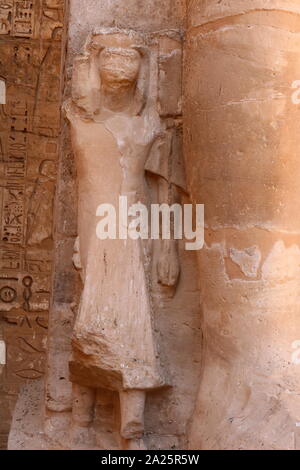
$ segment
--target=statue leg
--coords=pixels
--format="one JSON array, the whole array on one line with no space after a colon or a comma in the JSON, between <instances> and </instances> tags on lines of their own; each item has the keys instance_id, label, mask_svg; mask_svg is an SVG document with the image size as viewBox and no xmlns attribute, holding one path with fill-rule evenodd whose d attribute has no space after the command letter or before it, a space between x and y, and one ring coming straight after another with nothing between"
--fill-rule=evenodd
<instances>
[{"instance_id":1,"label":"statue leg","mask_svg":"<svg viewBox=\"0 0 300 470\"><path fill-rule=\"evenodd\" d=\"M73 395L72 418L72 425L71 432L72 444L76 446L84 446L88 445L91 441L91 434L90 429L92 424L94 420L95 402L96 396L96 389L85 387L75 384L73 384Z\"/></svg>"},{"instance_id":2,"label":"statue leg","mask_svg":"<svg viewBox=\"0 0 300 470\"><path fill-rule=\"evenodd\" d=\"M129 391L121 391L120 394L121 420L121 437L126 440L126 446L128 450L144 450L145 446L143 441L144 429L144 416L146 396L146 392L142 391L133 390Z\"/></svg>"}]
</instances>

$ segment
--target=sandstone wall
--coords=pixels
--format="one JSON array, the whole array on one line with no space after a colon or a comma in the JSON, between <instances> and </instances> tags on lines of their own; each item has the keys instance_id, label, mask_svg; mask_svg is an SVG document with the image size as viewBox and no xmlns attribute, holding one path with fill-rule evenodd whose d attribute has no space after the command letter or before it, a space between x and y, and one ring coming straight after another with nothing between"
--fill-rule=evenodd
<instances>
[{"instance_id":1,"label":"sandstone wall","mask_svg":"<svg viewBox=\"0 0 300 470\"><path fill-rule=\"evenodd\" d=\"M59 150L62 40L62 33L64 18L64 2L59 0L34 0L30 2L11 1L0 1L0 77L6 86L6 104L2 99L0 107L0 338L3 351L0 368L0 448L5 448L12 414L18 393L22 384L36 381L44 375L47 344L48 319L50 299L53 250L53 207Z\"/></svg>"}]
</instances>

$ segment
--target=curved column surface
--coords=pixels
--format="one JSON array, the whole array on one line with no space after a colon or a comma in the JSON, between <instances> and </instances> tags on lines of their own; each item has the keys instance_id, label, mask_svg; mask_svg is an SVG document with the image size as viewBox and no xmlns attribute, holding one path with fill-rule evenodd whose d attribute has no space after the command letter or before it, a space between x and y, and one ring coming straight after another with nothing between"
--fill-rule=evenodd
<instances>
[{"instance_id":1,"label":"curved column surface","mask_svg":"<svg viewBox=\"0 0 300 470\"><path fill-rule=\"evenodd\" d=\"M300 395L300 108L300 6L299 0L224 0L189 0L188 5L188 26L185 65L185 149L188 179L193 201L205 204L206 218L205 248L198 253L203 310L204 355L202 379L190 436L190 448L215 449L299 449Z\"/></svg>"}]
</instances>

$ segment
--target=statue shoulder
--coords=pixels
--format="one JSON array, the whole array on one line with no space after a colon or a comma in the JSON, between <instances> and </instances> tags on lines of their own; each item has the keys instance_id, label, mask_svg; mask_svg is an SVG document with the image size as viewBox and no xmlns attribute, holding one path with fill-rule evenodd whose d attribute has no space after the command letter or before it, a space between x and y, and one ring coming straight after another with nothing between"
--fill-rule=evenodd
<instances>
[{"instance_id":1,"label":"statue shoulder","mask_svg":"<svg viewBox=\"0 0 300 470\"><path fill-rule=\"evenodd\" d=\"M74 101L70 98L63 103L62 109L64 117L72 124L74 124L77 122L92 122L94 121L93 117L89 116L89 114L74 103Z\"/></svg>"}]
</instances>

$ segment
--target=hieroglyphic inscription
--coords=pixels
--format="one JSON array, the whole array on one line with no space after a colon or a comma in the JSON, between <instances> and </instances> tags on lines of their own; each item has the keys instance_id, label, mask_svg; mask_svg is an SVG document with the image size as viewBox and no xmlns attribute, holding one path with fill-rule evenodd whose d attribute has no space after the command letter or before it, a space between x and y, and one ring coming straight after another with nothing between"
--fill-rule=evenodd
<instances>
[{"instance_id":1,"label":"hieroglyphic inscription","mask_svg":"<svg viewBox=\"0 0 300 470\"><path fill-rule=\"evenodd\" d=\"M16 37L25 37L32 38L34 33L35 20L38 6L36 1L32 0L0 0L0 35L10 35Z\"/></svg>"},{"instance_id":2,"label":"hieroglyphic inscription","mask_svg":"<svg viewBox=\"0 0 300 470\"><path fill-rule=\"evenodd\" d=\"M0 336L6 344L7 360L0 378L0 407L10 409L5 419L0 420L0 436L6 435L9 429L9 421L20 385L25 381L38 379L44 374L45 350L48 325L48 315L50 298L53 242L52 232L53 208L58 152L58 141L60 110L60 90L61 42L64 12L64 0L0 0L0 78L5 82L6 96L5 104L0 104Z\"/></svg>"}]
</instances>

